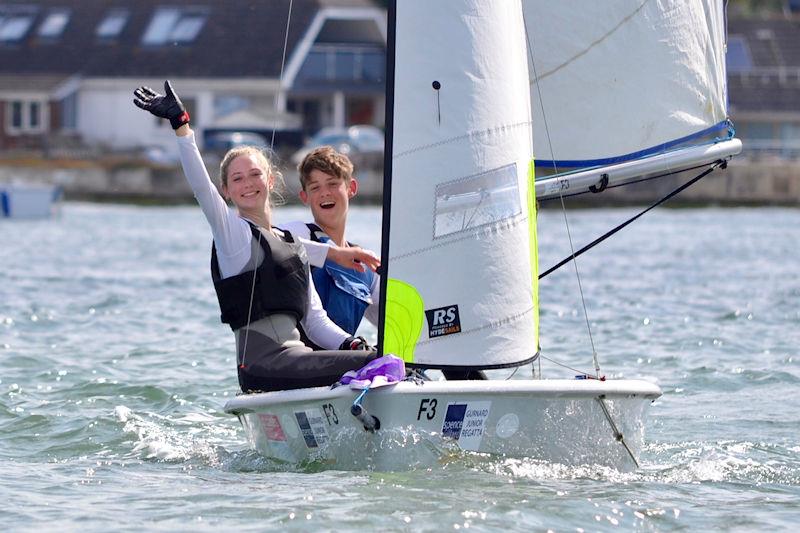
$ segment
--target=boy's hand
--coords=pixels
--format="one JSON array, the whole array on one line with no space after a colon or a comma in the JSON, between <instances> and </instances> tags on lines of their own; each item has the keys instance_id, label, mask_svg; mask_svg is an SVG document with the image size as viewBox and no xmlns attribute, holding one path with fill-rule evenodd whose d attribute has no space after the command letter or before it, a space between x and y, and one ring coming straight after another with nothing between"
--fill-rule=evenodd
<instances>
[{"instance_id":1,"label":"boy's hand","mask_svg":"<svg viewBox=\"0 0 800 533\"><path fill-rule=\"evenodd\" d=\"M327 257L342 266L363 272L368 268L373 271L377 271L380 266L380 259L372 252L361 248L357 246L345 247L340 247L331 245Z\"/></svg>"},{"instance_id":2,"label":"boy's hand","mask_svg":"<svg viewBox=\"0 0 800 533\"><path fill-rule=\"evenodd\" d=\"M362 350L369 351L374 349L369 346L367 342L362 336L355 337L352 336L345 339L338 349L343 350L348 350L352 351L357 350Z\"/></svg>"}]
</instances>

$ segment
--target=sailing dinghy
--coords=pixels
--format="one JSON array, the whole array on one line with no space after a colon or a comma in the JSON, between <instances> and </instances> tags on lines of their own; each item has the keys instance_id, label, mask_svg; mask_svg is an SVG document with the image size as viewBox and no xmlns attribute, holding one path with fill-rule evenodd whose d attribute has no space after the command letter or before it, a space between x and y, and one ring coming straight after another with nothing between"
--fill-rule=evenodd
<instances>
[{"instance_id":1,"label":"sailing dinghy","mask_svg":"<svg viewBox=\"0 0 800 533\"><path fill-rule=\"evenodd\" d=\"M529 1L524 5L506 0L405 0L390 3L387 66L387 117L382 254L382 302L379 344L382 353L401 356L407 367L465 373L484 370L507 377L513 368L531 365L539 357L538 268L536 237L536 196L552 197L679 170L716 166L737 151L736 140L716 138L726 132L723 37L721 2L656 2L621 0L600 3ZM567 379L543 379L534 371L534 379L414 380L359 391L345 386L238 395L224 407L239 418L253 447L268 457L291 462L318 460L337 468L402 468L420 457L415 452L437 459L453 449L570 464L602 464L625 470L637 466L647 408L662 392L656 384L638 380L601 380L599 375ZM663 84L671 80L673 68L689 69L666 90L653 95L678 107L636 115L652 103L643 90L631 89L641 101L629 112L629 97L607 83L612 77L640 79L636 68L610 73L611 54L641 52L639 41L645 41ZM596 86L601 84L613 103L615 90L622 100L614 107L598 102L610 123L587 125L581 111L591 107ZM532 101L547 104L542 93L558 97L552 117L532 112ZM556 170L534 182L534 150ZM583 63L602 65L587 73ZM563 147L568 164L557 161ZM610 46L616 35L626 41ZM570 85L585 81L579 91ZM576 74L591 80L569 79Z\"/></svg>"}]
</instances>

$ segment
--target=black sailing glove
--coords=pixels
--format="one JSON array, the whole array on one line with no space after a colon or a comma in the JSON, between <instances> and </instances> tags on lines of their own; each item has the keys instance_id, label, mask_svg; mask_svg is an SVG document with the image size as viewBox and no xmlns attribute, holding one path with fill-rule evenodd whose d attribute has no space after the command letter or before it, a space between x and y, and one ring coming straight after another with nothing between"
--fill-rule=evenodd
<instances>
[{"instance_id":1,"label":"black sailing glove","mask_svg":"<svg viewBox=\"0 0 800 533\"><path fill-rule=\"evenodd\" d=\"M339 348L341 350L363 350L368 351L372 349L364 338L360 336L356 337L351 337L346 338Z\"/></svg>"},{"instance_id":2,"label":"black sailing glove","mask_svg":"<svg viewBox=\"0 0 800 533\"><path fill-rule=\"evenodd\" d=\"M175 94L168 79L164 84L165 95L160 95L148 87L143 86L136 89L134 92L135 99L133 101L136 106L147 111L158 117L168 119L173 129L177 130L182 125L189 123L190 117L179 97Z\"/></svg>"}]
</instances>

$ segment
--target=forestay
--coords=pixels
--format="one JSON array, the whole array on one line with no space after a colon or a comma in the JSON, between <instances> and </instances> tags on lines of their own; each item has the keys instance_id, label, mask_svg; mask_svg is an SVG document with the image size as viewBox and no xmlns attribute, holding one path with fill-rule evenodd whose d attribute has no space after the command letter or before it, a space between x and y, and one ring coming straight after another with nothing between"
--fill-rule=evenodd
<instances>
[{"instance_id":1,"label":"forestay","mask_svg":"<svg viewBox=\"0 0 800 533\"><path fill-rule=\"evenodd\" d=\"M620 0L555 2L548 0L522 0L532 64L530 89L533 103L534 137L539 197L584 192L607 174L611 184L699 167L739 152L742 144L734 138L727 117L724 9L722 0ZM583 170L583 174L549 178L543 175L565 173Z\"/></svg>"},{"instance_id":2,"label":"forestay","mask_svg":"<svg viewBox=\"0 0 800 533\"><path fill-rule=\"evenodd\" d=\"M407 362L429 367L468 367L487 368L517 365L534 357L537 351L538 318L534 204L533 197L532 147L527 59L523 20L520 2L475 0L432 2L426 0L397 1L396 24L390 35L389 53L394 52L394 77L390 73L389 102L393 102L387 121L387 149L391 148L391 164L387 166L384 214L385 315L381 330L383 352L400 354Z\"/></svg>"}]
</instances>

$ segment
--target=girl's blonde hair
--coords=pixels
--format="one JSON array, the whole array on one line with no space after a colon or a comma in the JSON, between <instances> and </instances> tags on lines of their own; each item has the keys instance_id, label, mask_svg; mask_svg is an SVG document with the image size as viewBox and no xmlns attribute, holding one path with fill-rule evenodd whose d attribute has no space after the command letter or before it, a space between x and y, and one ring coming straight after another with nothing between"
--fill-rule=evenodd
<instances>
[{"instance_id":1,"label":"girl's blonde hair","mask_svg":"<svg viewBox=\"0 0 800 533\"><path fill-rule=\"evenodd\" d=\"M283 194L284 183L282 174L274 164L273 164L264 149L254 146L240 146L231 149L225 154L220 164L219 177L220 182L223 186L227 186L228 173L229 167L233 160L240 156L254 156L264 172L268 176L272 176L274 181L272 190L270 192L270 205L282 205L285 201Z\"/></svg>"}]
</instances>

